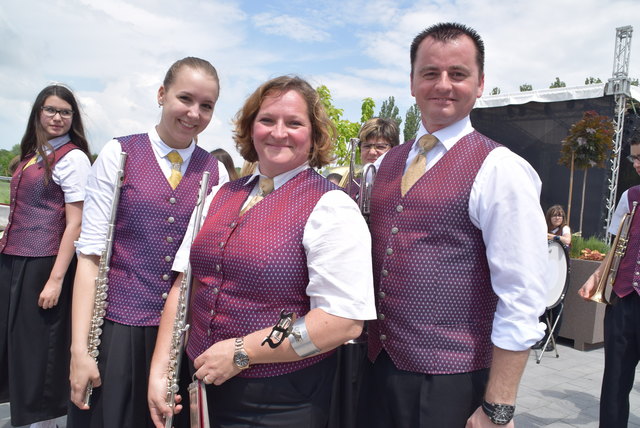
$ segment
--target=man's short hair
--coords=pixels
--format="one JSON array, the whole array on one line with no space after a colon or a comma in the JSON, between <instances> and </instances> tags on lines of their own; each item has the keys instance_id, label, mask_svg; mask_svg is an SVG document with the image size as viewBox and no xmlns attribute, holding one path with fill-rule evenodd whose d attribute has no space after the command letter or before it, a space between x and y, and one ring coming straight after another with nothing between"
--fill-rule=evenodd
<instances>
[{"instance_id":1,"label":"man's short hair","mask_svg":"<svg viewBox=\"0 0 640 428\"><path fill-rule=\"evenodd\" d=\"M476 48L476 60L479 70L480 77L484 74L484 62L485 52L484 43L479 34L473 29L460 23L438 23L427 28L417 35L412 42L410 50L411 70L411 74L413 77L414 66L419 45L426 37L431 37L438 41L445 42L456 39L461 36L465 35L471 38Z\"/></svg>"}]
</instances>

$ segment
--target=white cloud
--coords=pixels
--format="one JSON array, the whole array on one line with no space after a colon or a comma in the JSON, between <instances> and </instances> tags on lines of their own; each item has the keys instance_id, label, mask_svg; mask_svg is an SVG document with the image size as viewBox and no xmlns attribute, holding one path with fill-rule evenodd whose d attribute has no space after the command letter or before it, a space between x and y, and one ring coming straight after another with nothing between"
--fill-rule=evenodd
<instances>
[{"instance_id":1,"label":"white cloud","mask_svg":"<svg viewBox=\"0 0 640 428\"><path fill-rule=\"evenodd\" d=\"M330 36L327 32L319 29L310 23L301 18L288 15L278 15L271 13L261 13L253 17L253 22L256 27L267 34L282 36L298 41L307 42L315 42L327 40Z\"/></svg>"}]
</instances>

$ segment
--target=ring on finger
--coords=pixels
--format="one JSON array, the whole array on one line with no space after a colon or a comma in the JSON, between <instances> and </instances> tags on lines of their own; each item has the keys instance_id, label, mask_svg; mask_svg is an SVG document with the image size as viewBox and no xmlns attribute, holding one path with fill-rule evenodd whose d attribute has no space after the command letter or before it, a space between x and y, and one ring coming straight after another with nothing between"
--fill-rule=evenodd
<instances>
[{"instance_id":1,"label":"ring on finger","mask_svg":"<svg viewBox=\"0 0 640 428\"><path fill-rule=\"evenodd\" d=\"M209 380L208 379L208 375L205 375L203 378L203 382L206 384L210 384Z\"/></svg>"}]
</instances>

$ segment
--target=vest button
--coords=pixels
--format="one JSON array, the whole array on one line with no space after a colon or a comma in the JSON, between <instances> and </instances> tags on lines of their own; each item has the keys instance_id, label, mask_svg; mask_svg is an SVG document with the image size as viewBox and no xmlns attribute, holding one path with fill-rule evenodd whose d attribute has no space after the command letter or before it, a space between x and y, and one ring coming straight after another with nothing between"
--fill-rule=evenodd
<instances>
[{"instance_id":1,"label":"vest button","mask_svg":"<svg viewBox=\"0 0 640 428\"><path fill-rule=\"evenodd\" d=\"M219 290L217 287L215 289L214 287L212 291L214 294L218 294Z\"/></svg>"},{"instance_id":2,"label":"vest button","mask_svg":"<svg viewBox=\"0 0 640 428\"><path fill-rule=\"evenodd\" d=\"M207 332L207 336L211 336L211 329L208 329Z\"/></svg>"},{"instance_id":3,"label":"vest button","mask_svg":"<svg viewBox=\"0 0 640 428\"><path fill-rule=\"evenodd\" d=\"M378 314L378 318L379 320L383 320L385 319L385 315L381 313Z\"/></svg>"},{"instance_id":4,"label":"vest button","mask_svg":"<svg viewBox=\"0 0 640 428\"><path fill-rule=\"evenodd\" d=\"M165 301L168 297L168 292L167 294L166 292L162 294L163 301L164 299Z\"/></svg>"},{"instance_id":5,"label":"vest button","mask_svg":"<svg viewBox=\"0 0 640 428\"><path fill-rule=\"evenodd\" d=\"M167 223L174 223L175 221L174 217L168 217L167 221L169 222Z\"/></svg>"},{"instance_id":6,"label":"vest button","mask_svg":"<svg viewBox=\"0 0 640 428\"><path fill-rule=\"evenodd\" d=\"M385 341L387 339L386 335L382 334L379 337L381 341Z\"/></svg>"},{"instance_id":7,"label":"vest button","mask_svg":"<svg viewBox=\"0 0 640 428\"><path fill-rule=\"evenodd\" d=\"M168 236L167 235L166 240L167 242L172 243L174 241L173 238L174 237Z\"/></svg>"},{"instance_id":8,"label":"vest button","mask_svg":"<svg viewBox=\"0 0 640 428\"><path fill-rule=\"evenodd\" d=\"M217 264L216 264L215 268L216 272L219 272L221 269L221 265Z\"/></svg>"},{"instance_id":9,"label":"vest button","mask_svg":"<svg viewBox=\"0 0 640 428\"><path fill-rule=\"evenodd\" d=\"M215 314L215 312L212 308L210 311L210 315L213 317Z\"/></svg>"},{"instance_id":10,"label":"vest button","mask_svg":"<svg viewBox=\"0 0 640 428\"><path fill-rule=\"evenodd\" d=\"M163 276L162 274L162 279L165 281L169 280L169 278L170 278L168 274L164 274Z\"/></svg>"},{"instance_id":11,"label":"vest button","mask_svg":"<svg viewBox=\"0 0 640 428\"><path fill-rule=\"evenodd\" d=\"M172 256L165 256L165 258L164 258L166 262L171 262L172 260Z\"/></svg>"},{"instance_id":12,"label":"vest button","mask_svg":"<svg viewBox=\"0 0 640 428\"><path fill-rule=\"evenodd\" d=\"M388 270L384 269L381 272L382 276L387 277L389 274Z\"/></svg>"},{"instance_id":13,"label":"vest button","mask_svg":"<svg viewBox=\"0 0 640 428\"><path fill-rule=\"evenodd\" d=\"M397 234L399 230L397 227L393 227L391 230L392 235L393 234Z\"/></svg>"},{"instance_id":14,"label":"vest button","mask_svg":"<svg viewBox=\"0 0 640 428\"><path fill-rule=\"evenodd\" d=\"M637 271L633 274L636 276L640 275L640 272L637 272Z\"/></svg>"},{"instance_id":15,"label":"vest button","mask_svg":"<svg viewBox=\"0 0 640 428\"><path fill-rule=\"evenodd\" d=\"M171 204L175 204L176 202L176 198L172 197L169 199L169 203Z\"/></svg>"},{"instance_id":16,"label":"vest button","mask_svg":"<svg viewBox=\"0 0 640 428\"><path fill-rule=\"evenodd\" d=\"M378 291L378 296L380 299L384 299L386 297L386 293L382 291L380 291L379 293Z\"/></svg>"},{"instance_id":17,"label":"vest button","mask_svg":"<svg viewBox=\"0 0 640 428\"><path fill-rule=\"evenodd\" d=\"M403 211L403 207L402 205L398 205L396 208L397 213L398 212L402 212Z\"/></svg>"},{"instance_id":18,"label":"vest button","mask_svg":"<svg viewBox=\"0 0 640 428\"><path fill-rule=\"evenodd\" d=\"M386 254L388 255L392 255L393 253L393 249L391 248L387 248L386 250Z\"/></svg>"},{"instance_id":19,"label":"vest button","mask_svg":"<svg viewBox=\"0 0 640 428\"><path fill-rule=\"evenodd\" d=\"M229 226L231 227L229 228L234 228L238 225L237 224L236 222L232 222Z\"/></svg>"},{"instance_id":20,"label":"vest button","mask_svg":"<svg viewBox=\"0 0 640 428\"><path fill-rule=\"evenodd\" d=\"M634 282L632 283L633 287L638 287L638 282Z\"/></svg>"},{"instance_id":21,"label":"vest button","mask_svg":"<svg viewBox=\"0 0 640 428\"><path fill-rule=\"evenodd\" d=\"M219 246L220 248L224 247L225 243L226 242L221 242L223 241L219 242Z\"/></svg>"}]
</instances>

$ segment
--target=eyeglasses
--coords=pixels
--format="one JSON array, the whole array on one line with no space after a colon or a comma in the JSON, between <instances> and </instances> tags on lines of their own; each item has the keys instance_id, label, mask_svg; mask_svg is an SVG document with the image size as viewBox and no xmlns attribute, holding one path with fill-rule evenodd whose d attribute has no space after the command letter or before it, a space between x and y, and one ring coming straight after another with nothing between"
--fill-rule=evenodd
<instances>
[{"instance_id":1,"label":"eyeglasses","mask_svg":"<svg viewBox=\"0 0 640 428\"><path fill-rule=\"evenodd\" d=\"M49 106L45 106L41 107L41 109L46 116L51 118L55 116L56 114L60 114L61 118L68 119L70 119L73 115L74 111L70 109L59 109Z\"/></svg>"},{"instance_id":2,"label":"eyeglasses","mask_svg":"<svg viewBox=\"0 0 640 428\"><path fill-rule=\"evenodd\" d=\"M555 214L557 215L552 215L551 218L564 218L564 216L563 215Z\"/></svg>"},{"instance_id":3,"label":"eyeglasses","mask_svg":"<svg viewBox=\"0 0 640 428\"><path fill-rule=\"evenodd\" d=\"M640 161L640 155L629 155L628 157L627 155L627 160L632 163L634 163L636 161Z\"/></svg>"},{"instance_id":4,"label":"eyeglasses","mask_svg":"<svg viewBox=\"0 0 640 428\"><path fill-rule=\"evenodd\" d=\"M378 152L384 152L390 149L391 145L387 143L376 143L372 144L371 143L367 144L363 144L360 149L363 151L369 151L373 149Z\"/></svg>"}]
</instances>

